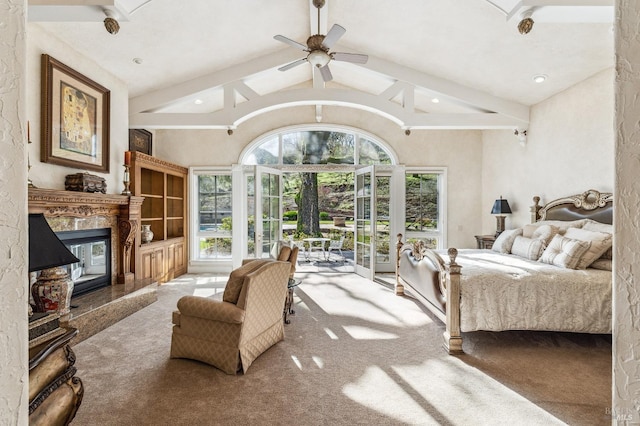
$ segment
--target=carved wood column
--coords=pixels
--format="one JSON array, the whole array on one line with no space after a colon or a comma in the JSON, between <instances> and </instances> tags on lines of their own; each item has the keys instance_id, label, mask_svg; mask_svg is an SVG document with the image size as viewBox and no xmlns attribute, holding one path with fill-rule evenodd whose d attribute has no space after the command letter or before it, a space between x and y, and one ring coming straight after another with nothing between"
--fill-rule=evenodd
<instances>
[{"instance_id":1,"label":"carved wood column","mask_svg":"<svg viewBox=\"0 0 640 426\"><path fill-rule=\"evenodd\" d=\"M132 258L132 254L136 236L139 225L140 210L144 197L129 196L129 204L121 206L118 218L119 248L118 249L119 261L118 263L119 267L117 281L120 284L132 284L135 280L136 260Z\"/></svg>"}]
</instances>

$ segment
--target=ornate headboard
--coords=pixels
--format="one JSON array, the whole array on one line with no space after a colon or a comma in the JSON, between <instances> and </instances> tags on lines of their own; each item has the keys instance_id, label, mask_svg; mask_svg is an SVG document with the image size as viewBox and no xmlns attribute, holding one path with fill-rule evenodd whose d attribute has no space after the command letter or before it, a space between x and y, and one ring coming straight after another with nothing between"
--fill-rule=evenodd
<instances>
[{"instance_id":1,"label":"ornate headboard","mask_svg":"<svg viewBox=\"0 0 640 426\"><path fill-rule=\"evenodd\" d=\"M567 221L588 218L602 223L613 224L613 193L602 193L592 189L580 194L566 197L554 200L543 206L539 205L540 197L533 197L534 204L531 209L532 222L543 220L565 220Z\"/></svg>"}]
</instances>

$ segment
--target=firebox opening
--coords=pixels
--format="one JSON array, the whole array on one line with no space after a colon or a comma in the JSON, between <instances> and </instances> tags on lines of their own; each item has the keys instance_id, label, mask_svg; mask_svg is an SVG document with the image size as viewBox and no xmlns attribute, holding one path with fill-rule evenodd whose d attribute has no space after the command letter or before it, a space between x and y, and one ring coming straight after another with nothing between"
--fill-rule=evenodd
<instances>
[{"instance_id":1,"label":"firebox opening","mask_svg":"<svg viewBox=\"0 0 640 426\"><path fill-rule=\"evenodd\" d=\"M74 283L73 297L104 287L111 285L111 279L112 275L111 266L111 228L96 229L72 231L64 231L56 233L59 238L80 261L67 267L70 276Z\"/></svg>"}]
</instances>

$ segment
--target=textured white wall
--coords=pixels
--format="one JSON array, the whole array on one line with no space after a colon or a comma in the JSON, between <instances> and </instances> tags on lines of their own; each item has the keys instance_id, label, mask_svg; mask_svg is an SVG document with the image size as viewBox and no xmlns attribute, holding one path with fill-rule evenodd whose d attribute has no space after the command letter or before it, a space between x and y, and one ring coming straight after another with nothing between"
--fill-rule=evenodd
<instances>
[{"instance_id":1,"label":"textured white wall","mask_svg":"<svg viewBox=\"0 0 640 426\"><path fill-rule=\"evenodd\" d=\"M47 54L110 90L111 101L110 116L110 173L88 172L105 178L107 185L107 193L120 193L123 189L122 181L124 172L124 151L128 149L128 89L125 83L106 71L99 65L91 61L51 34L45 31L38 24L28 23L27 68L27 112L30 123L31 139L33 143L28 147L32 167L29 176L35 185L41 188L64 189L65 175L87 171L80 168L72 168L40 162L40 154L41 82L41 54Z\"/></svg>"},{"instance_id":2,"label":"textured white wall","mask_svg":"<svg viewBox=\"0 0 640 426\"><path fill-rule=\"evenodd\" d=\"M495 233L496 221L490 213L494 201L501 195L509 201L513 214L507 216L506 228L514 228L530 222L530 208L534 194L540 196L543 203L568 195L580 193L591 188L604 192L612 192L614 179L614 70L609 68L532 107L526 145L522 147L511 130L484 131L482 215L484 233Z\"/></svg>"},{"instance_id":3,"label":"textured white wall","mask_svg":"<svg viewBox=\"0 0 640 426\"><path fill-rule=\"evenodd\" d=\"M474 235L481 231L481 219L478 213L481 197L482 149L481 131L462 130L456 131L414 130L409 137L398 126L375 114L357 110L338 107L323 107L323 123L328 123L362 129L388 144L397 154L400 164L408 166L444 166L448 168L448 245L458 247L475 247ZM307 123L313 126L315 110L312 106L284 109L261 115L241 124L230 137L225 130L156 130L155 147L155 156L186 166L223 166L237 163L243 148L257 138L273 130L288 126Z\"/></svg>"},{"instance_id":4,"label":"textured white wall","mask_svg":"<svg viewBox=\"0 0 640 426\"><path fill-rule=\"evenodd\" d=\"M0 158L0 227L2 234L0 241L0 298L2 305L0 312L0 425L26 425L28 421L28 326L27 317L28 295L28 246L26 199L26 128L25 81L24 77L26 40L25 0L11 0L0 3L0 61L2 70L0 74L0 147L2 151Z\"/></svg>"},{"instance_id":5,"label":"textured white wall","mask_svg":"<svg viewBox=\"0 0 640 426\"><path fill-rule=\"evenodd\" d=\"M638 122L640 115L640 80L638 76L640 71L640 31L638 27L640 20L640 3L636 0L618 0L616 9L617 19L616 36L616 67L617 71L615 104L617 136L616 140L615 217L614 253L613 324L613 393L612 410L613 424L640 424L640 281L638 267L640 263L640 184L638 179L640 171L640 141L638 133Z\"/></svg>"}]
</instances>

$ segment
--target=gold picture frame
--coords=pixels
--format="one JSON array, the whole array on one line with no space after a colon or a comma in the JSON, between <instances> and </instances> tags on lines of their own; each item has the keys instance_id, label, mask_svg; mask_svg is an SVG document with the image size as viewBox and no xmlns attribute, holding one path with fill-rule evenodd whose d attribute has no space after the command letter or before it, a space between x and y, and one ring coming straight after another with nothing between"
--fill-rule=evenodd
<instances>
[{"instance_id":1,"label":"gold picture frame","mask_svg":"<svg viewBox=\"0 0 640 426\"><path fill-rule=\"evenodd\" d=\"M41 161L73 168L109 173L110 104L110 91L97 83L48 55L43 53L41 62L42 68L42 104Z\"/></svg>"}]
</instances>

